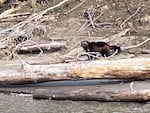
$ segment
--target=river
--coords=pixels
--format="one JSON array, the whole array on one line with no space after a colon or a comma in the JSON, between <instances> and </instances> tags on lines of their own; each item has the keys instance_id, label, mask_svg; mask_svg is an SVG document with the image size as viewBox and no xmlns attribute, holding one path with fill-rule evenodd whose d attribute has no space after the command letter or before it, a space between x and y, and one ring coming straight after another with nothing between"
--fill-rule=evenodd
<instances>
[{"instance_id":1,"label":"river","mask_svg":"<svg viewBox=\"0 0 150 113\"><path fill-rule=\"evenodd\" d=\"M18 86L18 85L13 86L1 87L0 90L1 91L0 96L0 113L149 113L150 111L150 103L144 103L124 102L108 102L88 101L72 101L68 100L64 101L48 100L36 100L32 98L32 94L21 94L20 92L32 93L35 89L40 89L42 88L52 90L58 90L65 89L70 90L82 88L98 88L104 90L129 90L130 83L117 83L117 82L105 85L105 84L98 81L92 80L94 81L80 81L74 82L76 81L68 82L70 81L62 82L53 82L43 83L35 85L31 84L31 85ZM149 81L136 81L133 86L135 90L142 89L149 89L150 83Z\"/></svg>"}]
</instances>

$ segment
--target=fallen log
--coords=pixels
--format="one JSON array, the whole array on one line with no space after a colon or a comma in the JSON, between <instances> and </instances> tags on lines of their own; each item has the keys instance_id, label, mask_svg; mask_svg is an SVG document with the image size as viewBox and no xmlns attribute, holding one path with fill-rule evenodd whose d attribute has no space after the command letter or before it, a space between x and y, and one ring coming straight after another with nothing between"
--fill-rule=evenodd
<instances>
[{"instance_id":1,"label":"fallen log","mask_svg":"<svg viewBox=\"0 0 150 113\"><path fill-rule=\"evenodd\" d=\"M130 59L110 60L104 60L84 61L77 62L63 63L56 64L42 65L32 65L25 63L23 65L21 69L12 69L0 70L0 84L17 84L34 83L49 81L56 80L75 80L88 79L99 78L97 79L104 78L108 79L114 78L118 79L116 78L139 79L143 79L150 78L150 58L134 58Z\"/></svg>"},{"instance_id":2,"label":"fallen log","mask_svg":"<svg viewBox=\"0 0 150 113\"><path fill-rule=\"evenodd\" d=\"M68 100L85 101L94 101L111 102L146 102L150 101L150 90L136 90L128 91L130 90L122 91L103 91L96 89L82 89L70 91L51 91L44 89L40 89L42 90L36 90L33 94L33 98L36 99L50 99L50 98L54 100Z\"/></svg>"},{"instance_id":3,"label":"fallen log","mask_svg":"<svg viewBox=\"0 0 150 113\"><path fill-rule=\"evenodd\" d=\"M57 50L63 48L67 47L66 46L66 45L65 41L48 41L50 42L40 43L35 43L31 42L33 43L29 42L21 44L15 48L15 51L19 53L23 53L36 52L44 50L50 51L48 50Z\"/></svg>"}]
</instances>

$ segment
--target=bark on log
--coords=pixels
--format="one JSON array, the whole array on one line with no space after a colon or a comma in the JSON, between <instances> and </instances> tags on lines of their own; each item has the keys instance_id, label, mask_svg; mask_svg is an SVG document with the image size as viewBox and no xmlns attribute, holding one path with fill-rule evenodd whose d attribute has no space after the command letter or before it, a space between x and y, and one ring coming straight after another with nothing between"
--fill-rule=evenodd
<instances>
[{"instance_id":1,"label":"bark on log","mask_svg":"<svg viewBox=\"0 0 150 113\"><path fill-rule=\"evenodd\" d=\"M77 80L81 79L104 78L124 78L143 79L150 78L150 58L134 58L132 59L110 60L102 60L88 61L65 63L54 64L44 65L31 65L26 63L24 64L22 69L12 69L0 70L0 84L12 84L29 83L27 82L33 83L49 81L56 80Z\"/></svg>"},{"instance_id":2,"label":"bark on log","mask_svg":"<svg viewBox=\"0 0 150 113\"><path fill-rule=\"evenodd\" d=\"M150 101L150 90L140 90L124 91L104 91L96 90L78 89L80 90L66 91L68 92L60 91L56 91L40 90L40 91L38 90L33 93L33 98L36 99L48 99L50 98L56 100L68 100L85 101L94 101L111 102L146 102Z\"/></svg>"}]
</instances>

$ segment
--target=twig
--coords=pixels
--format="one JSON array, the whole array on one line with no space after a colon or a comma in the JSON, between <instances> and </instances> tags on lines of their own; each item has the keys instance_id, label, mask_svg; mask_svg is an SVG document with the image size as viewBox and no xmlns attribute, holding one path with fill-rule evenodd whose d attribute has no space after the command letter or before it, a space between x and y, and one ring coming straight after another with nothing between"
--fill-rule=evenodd
<instances>
[{"instance_id":1,"label":"twig","mask_svg":"<svg viewBox=\"0 0 150 113\"><path fill-rule=\"evenodd\" d=\"M67 14L80 7L86 0L83 0L82 2L78 4L74 7L68 11L63 14Z\"/></svg>"},{"instance_id":2,"label":"twig","mask_svg":"<svg viewBox=\"0 0 150 113\"><path fill-rule=\"evenodd\" d=\"M139 7L138 7L134 14L131 15L121 23L120 27L121 27L122 30L123 28L123 26L126 22L137 14L138 14L138 13L140 10L144 5L143 5Z\"/></svg>"}]
</instances>

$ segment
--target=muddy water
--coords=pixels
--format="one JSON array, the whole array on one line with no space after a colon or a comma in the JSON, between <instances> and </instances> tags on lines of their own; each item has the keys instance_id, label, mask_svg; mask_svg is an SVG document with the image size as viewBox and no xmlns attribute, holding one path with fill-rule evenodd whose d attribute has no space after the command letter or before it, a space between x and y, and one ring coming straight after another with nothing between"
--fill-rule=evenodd
<instances>
[{"instance_id":1,"label":"muddy water","mask_svg":"<svg viewBox=\"0 0 150 113\"><path fill-rule=\"evenodd\" d=\"M111 91L118 90L129 90L130 83L122 83L120 84L117 80L113 83L108 84L105 84L105 79L103 82L95 80L91 80L93 81L77 81L71 82L67 81L63 82L57 82L43 83L35 85L14 86L1 87L0 90L0 113L150 113L150 103L132 103L120 102L122 103L116 102L107 102L87 101L72 101L68 100L66 101L46 100L37 100L33 99L31 94L27 95L17 94L17 92L21 92L32 93L34 90L42 88L52 90L72 90L82 88L86 89L90 89L97 88L101 90L107 90ZM133 88L136 90L141 89L150 89L150 82L148 81L135 81L134 84ZM11 93L14 92L16 93Z\"/></svg>"},{"instance_id":2,"label":"muddy water","mask_svg":"<svg viewBox=\"0 0 150 113\"><path fill-rule=\"evenodd\" d=\"M91 101L93 102L85 101L79 101L81 102L75 101L61 101L43 100L33 100L32 97L27 97L12 95L0 94L0 113L149 113L150 109L150 104L136 103L106 103Z\"/></svg>"}]
</instances>

